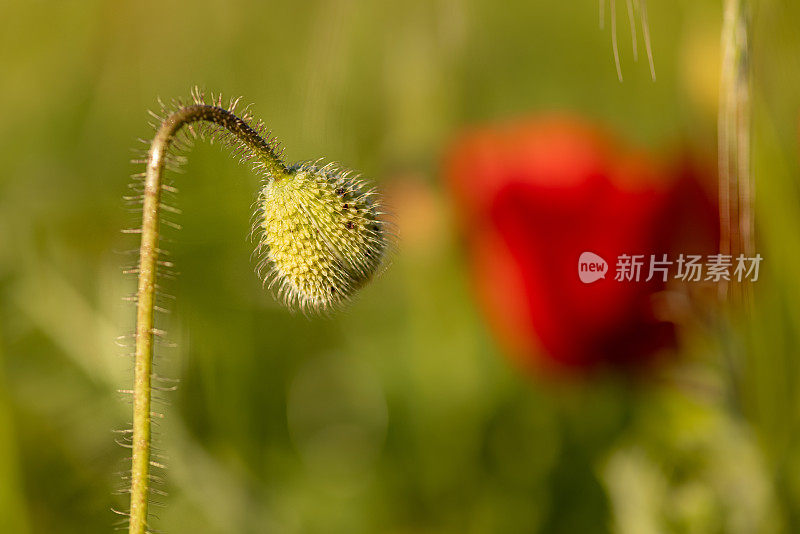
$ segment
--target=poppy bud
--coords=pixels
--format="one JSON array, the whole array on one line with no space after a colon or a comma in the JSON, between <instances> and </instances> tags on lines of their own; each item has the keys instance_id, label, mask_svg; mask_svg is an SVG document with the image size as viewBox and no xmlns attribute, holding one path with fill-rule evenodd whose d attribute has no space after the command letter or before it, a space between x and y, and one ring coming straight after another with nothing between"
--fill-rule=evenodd
<instances>
[{"instance_id":1,"label":"poppy bud","mask_svg":"<svg viewBox=\"0 0 800 534\"><path fill-rule=\"evenodd\" d=\"M264 264L268 269L265 279L278 288L278 292L290 307L319 311L326 310L346 301L371 278L378 268L388 244L386 223L380 219L381 209L374 190L366 188L363 182L330 164L320 167L313 163L301 163L289 167L287 173L267 181L261 191L259 204L262 233L259 248L264 247Z\"/></svg>"}]
</instances>

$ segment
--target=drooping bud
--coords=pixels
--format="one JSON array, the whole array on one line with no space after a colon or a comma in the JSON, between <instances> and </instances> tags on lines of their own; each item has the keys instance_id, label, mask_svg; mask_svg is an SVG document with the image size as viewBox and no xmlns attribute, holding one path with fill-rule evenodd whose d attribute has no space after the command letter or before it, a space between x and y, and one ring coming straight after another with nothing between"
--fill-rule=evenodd
<instances>
[{"instance_id":1,"label":"drooping bud","mask_svg":"<svg viewBox=\"0 0 800 534\"><path fill-rule=\"evenodd\" d=\"M301 163L290 167L286 174L270 179L264 184L259 198L260 218L259 223L263 231L259 245L265 252L264 257L268 269L265 279L273 286L277 286L279 294L289 306L305 310L324 311L346 301L376 273L389 243L387 223L381 219L381 207L375 192L347 171L341 171L331 164L320 167L313 163Z\"/></svg>"}]
</instances>

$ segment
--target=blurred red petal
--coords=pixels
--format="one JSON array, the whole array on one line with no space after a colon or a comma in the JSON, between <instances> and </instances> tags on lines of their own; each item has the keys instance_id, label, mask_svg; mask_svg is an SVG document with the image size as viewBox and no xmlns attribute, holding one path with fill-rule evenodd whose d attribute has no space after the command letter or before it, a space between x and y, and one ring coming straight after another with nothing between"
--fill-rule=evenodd
<instances>
[{"instance_id":1,"label":"blurred red petal","mask_svg":"<svg viewBox=\"0 0 800 534\"><path fill-rule=\"evenodd\" d=\"M660 350L675 345L675 325L655 318L651 296L665 288L661 279L645 282L648 272L645 264L640 282L614 282L614 266L619 255L657 255L674 252L680 234L698 238L684 243L703 248L681 252L707 252L715 223L714 208L687 168L667 171L646 154L622 149L602 130L574 119L554 118L471 133L454 147L447 162L447 180L464 223L478 292L492 326L507 347L530 363L539 353L546 363L570 367L591 367L602 364L644 363ZM587 286L577 276L578 257L587 250L605 258L611 269L605 278ZM686 228L687 220L699 228Z\"/></svg>"}]
</instances>

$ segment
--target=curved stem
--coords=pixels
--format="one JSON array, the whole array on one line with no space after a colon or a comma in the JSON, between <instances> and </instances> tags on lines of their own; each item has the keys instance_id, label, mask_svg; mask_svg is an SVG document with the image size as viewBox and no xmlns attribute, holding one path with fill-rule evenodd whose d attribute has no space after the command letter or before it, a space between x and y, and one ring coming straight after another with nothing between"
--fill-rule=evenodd
<instances>
[{"instance_id":1,"label":"curved stem","mask_svg":"<svg viewBox=\"0 0 800 534\"><path fill-rule=\"evenodd\" d=\"M137 308L135 342L131 491L129 534L145 534L147 530L151 445L151 382L153 351L155 290L158 258L159 220L162 175L168 150L175 135L183 126L200 121L211 122L226 129L258 159L269 176L278 177L286 173L286 168L270 144L266 141L245 121L226 109L214 106L199 104L184 107L173 113L163 121L152 142L148 155L144 193L137 298Z\"/></svg>"}]
</instances>

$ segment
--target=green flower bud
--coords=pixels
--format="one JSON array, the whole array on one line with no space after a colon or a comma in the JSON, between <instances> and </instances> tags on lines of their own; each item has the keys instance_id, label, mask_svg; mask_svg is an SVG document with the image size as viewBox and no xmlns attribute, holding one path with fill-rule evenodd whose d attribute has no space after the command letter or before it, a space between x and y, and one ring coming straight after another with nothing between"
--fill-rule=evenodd
<instances>
[{"instance_id":1,"label":"green flower bud","mask_svg":"<svg viewBox=\"0 0 800 534\"><path fill-rule=\"evenodd\" d=\"M388 231L375 192L347 171L341 171L330 164L320 167L313 163L305 162L289 167L287 173L267 181L261 191L259 203L262 234L259 247L263 249L268 270L265 280L275 287L288 306L304 310L325 311L346 301L375 274L388 246Z\"/></svg>"}]
</instances>

